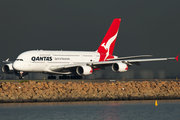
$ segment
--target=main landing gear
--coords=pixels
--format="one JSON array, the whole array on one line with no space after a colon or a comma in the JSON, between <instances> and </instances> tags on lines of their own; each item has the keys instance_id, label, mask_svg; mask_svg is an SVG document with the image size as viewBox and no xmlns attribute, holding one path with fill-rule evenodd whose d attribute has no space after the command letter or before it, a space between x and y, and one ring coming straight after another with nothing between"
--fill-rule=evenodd
<instances>
[{"instance_id":1,"label":"main landing gear","mask_svg":"<svg viewBox=\"0 0 180 120\"><path fill-rule=\"evenodd\" d=\"M50 75L52 76L48 76L48 79L56 79L56 76Z\"/></svg>"},{"instance_id":2,"label":"main landing gear","mask_svg":"<svg viewBox=\"0 0 180 120\"><path fill-rule=\"evenodd\" d=\"M82 79L82 76L76 75L61 75L60 74L59 79ZM47 77L49 78L47 79L56 79L56 76L51 75Z\"/></svg>"},{"instance_id":3,"label":"main landing gear","mask_svg":"<svg viewBox=\"0 0 180 120\"><path fill-rule=\"evenodd\" d=\"M60 78L58 79L82 79L82 76L76 75L63 75L58 77Z\"/></svg>"}]
</instances>

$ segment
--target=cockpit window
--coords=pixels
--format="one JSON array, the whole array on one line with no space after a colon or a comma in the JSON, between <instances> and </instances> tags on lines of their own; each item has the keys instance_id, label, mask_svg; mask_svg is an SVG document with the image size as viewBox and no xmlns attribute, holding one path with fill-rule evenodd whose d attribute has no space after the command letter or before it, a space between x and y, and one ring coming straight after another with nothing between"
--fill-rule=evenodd
<instances>
[{"instance_id":1,"label":"cockpit window","mask_svg":"<svg viewBox=\"0 0 180 120\"><path fill-rule=\"evenodd\" d=\"M16 61L23 61L23 59L16 59Z\"/></svg>"}]
</instances>

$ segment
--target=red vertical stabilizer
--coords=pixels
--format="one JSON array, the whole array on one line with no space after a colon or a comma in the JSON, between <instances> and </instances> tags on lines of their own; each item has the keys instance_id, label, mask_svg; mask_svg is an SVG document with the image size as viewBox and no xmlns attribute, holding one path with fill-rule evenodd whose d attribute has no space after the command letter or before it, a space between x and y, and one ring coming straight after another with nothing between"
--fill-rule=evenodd
<instances>
[{"instance_id":1,"label":"red vertical stabilizer","mask_svg":"<svg viewBox=\"0 0 180 120\"><path fill-rule=\"evenodd\" d=\"M114 47L118 33L121 20L120 18L115 18L117 19L114 19L104 38L99 47L97 51L98 52L100 53L100 57L99 61L104 61L109 58L113 58L112 54L113 54Z\"/></svg>"}]
</instances>

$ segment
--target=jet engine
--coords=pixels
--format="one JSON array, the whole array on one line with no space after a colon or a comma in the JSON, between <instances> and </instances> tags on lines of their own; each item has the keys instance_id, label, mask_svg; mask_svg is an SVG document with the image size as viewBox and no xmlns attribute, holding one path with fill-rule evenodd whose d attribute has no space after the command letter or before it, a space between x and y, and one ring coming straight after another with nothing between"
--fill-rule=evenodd
<instances>
[{"instance_id":1,"label":"jet engine","mask_svg":"<svg viewBox=\"0 0 180 120\"><path fill-rule=\"evenodd\" d=\"M28 74L28 72L17 71L13 69L12 64L13 63L8 63L10 64L6 64L2 67L2 71L8 74L12 74L15 73L15 75L19 76L20 79L24 78L22 77Z\"/></svg>"},{"instance_id":2,"label":"jet engine","mask_svg":"<svg viewBox=\"0 0 180 120\"><path fill-rule=\"evenodd\" d=\"M14 72L14 70L12 66L12 63L8 63L10 64L7 64L2 67L2 71L8 74L13 74Z\"/></svg>"},{"instance_id":3,"label":"jet engine","mask_svg":"<svg viewBox=\"0 0 180 120\"><path fill-rule=\"evenodd\" d=\"M112 64L112 70L115 72L126 72L128 70L128 66L124 63L116 63Z\"/></svg>"},{"instance_id":4,"label":"jet engine","mask_svg":"<svg viewBox=\"0 0 180 120\"><path fill-rule=\"evenodd\" d=\"M76 71L78 75L87 75L92 74L93 70L90 66L80 66L76 68Z\"/></svg>"}]
</instances>

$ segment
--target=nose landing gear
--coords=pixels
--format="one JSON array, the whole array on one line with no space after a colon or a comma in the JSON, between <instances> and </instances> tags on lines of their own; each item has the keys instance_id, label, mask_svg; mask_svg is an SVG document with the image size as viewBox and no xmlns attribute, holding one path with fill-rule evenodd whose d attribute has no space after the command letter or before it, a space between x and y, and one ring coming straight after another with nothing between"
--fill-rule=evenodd
<instances>
[{"instance_id":1,"label":"nose landing gear","mask_svg":"<svg viewBox=\"0 0 180 120\"><path fill-rule=\"evenodd\" d=\"M19 77L19 79L22 79L20 80L24 79L24 76L29 74L27 73L29 72L18 71L14 71L15 75Z\"/></svg>"},{"instance_id":2,"label":"nose landing gear","mask_svg":"<svg viewBox=\"0 0 180 120\"><path fill-rule=\"evenodd\" d=\"M23 71L18 72L20 73L19 79L22 79L20 80L24 79L23 75Z\"/></svg>"}]
</instances>

